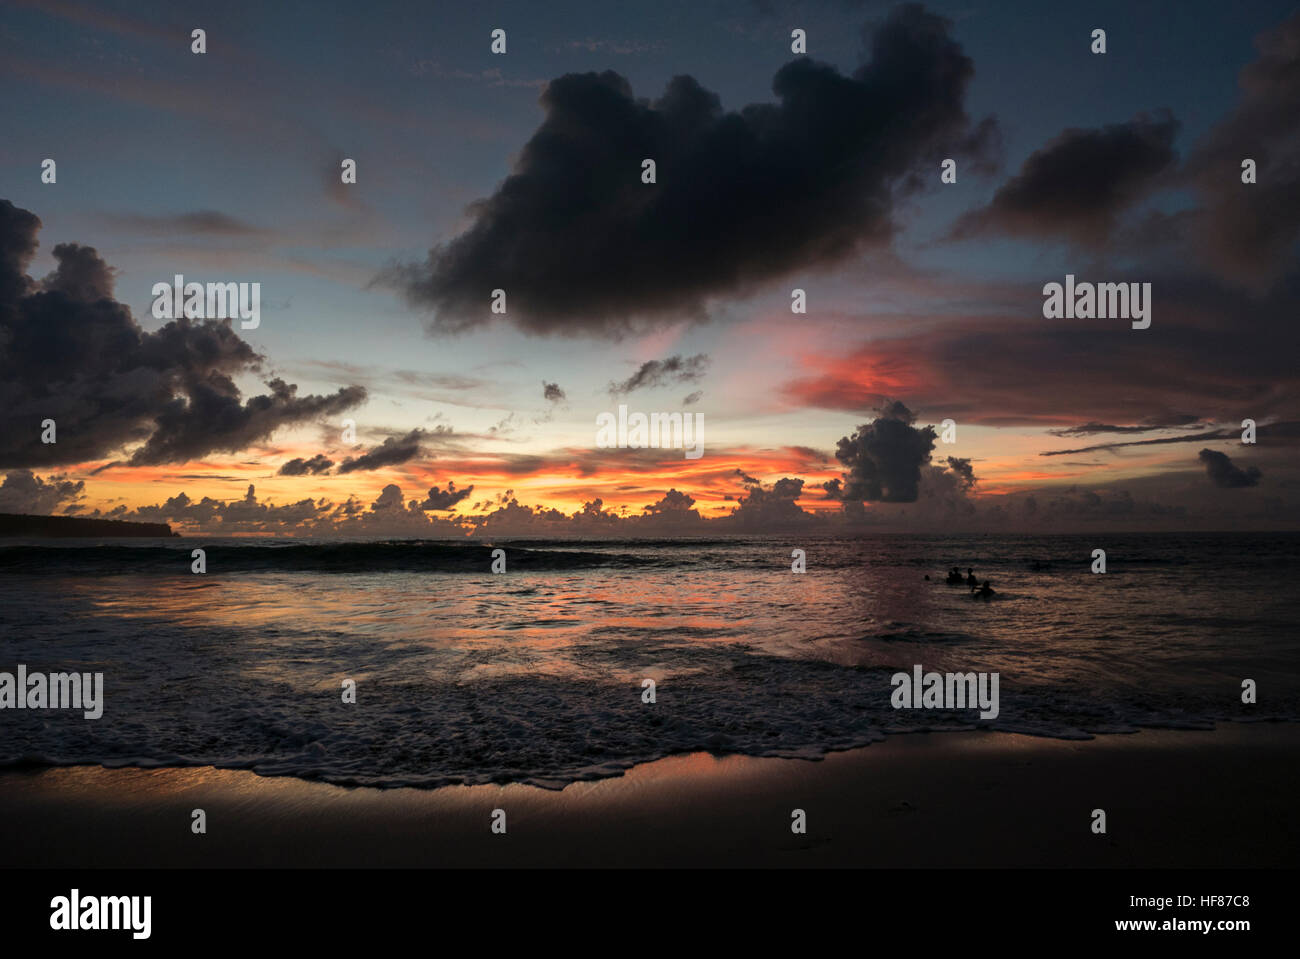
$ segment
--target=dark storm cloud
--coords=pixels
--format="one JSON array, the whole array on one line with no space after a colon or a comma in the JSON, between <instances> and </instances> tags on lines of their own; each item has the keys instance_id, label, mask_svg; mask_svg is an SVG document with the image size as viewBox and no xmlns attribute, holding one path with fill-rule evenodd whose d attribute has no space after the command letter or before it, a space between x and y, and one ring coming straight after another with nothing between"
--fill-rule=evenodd
<instances>
[{"instance_id":1,"label":"dark storm cloud","mask_svg":"<svg viewBox=\"0 0 1300 959\"><path fill-rule=\"evenodd\" d=\"M1066 235L1083 244L1100 245L1110 236L1120 215L1154 186L1160 175L1172 169L1176 156L1171 147L1179 125L1167 111L1151 116L1143 114L1126 123L1108 125L1098 129L1067 129L1027 159L1018 174L999 188L988 206L962 216L951 233L954 239L996 233L1025 236Z\"/></svg>"},{"instance_id":2,"label":"dark storm cloud","mask_svg":"<svg viewBox=\"0 0 1300 959\"><path fill-rule=\"evenodd\" d=\"M1198 457L1205 466L1207 474L1216 487L1223 488L1240 488L1257 486L1263 474L1257 467L1251 466L1244 470L1233 464L1229 456L1221 452L1206 448L1199 452Z\"/></svg>"},{"instance_id":3,"label":"dark storm cloud","mask_svg":"<svg viewBox=\"0 0 1300 959\"><path fill-rule=\"evenodd\" d=\"M702 378L710 363L710 357L706 354L698 354L687 359L677 354L662 360L653 360L643 363L633 375L621 383L609 383L608 392L612 395L626 394L638 389L659 387L666 384L694 382Z\"/></svg>"},{"instance_id":4,"label":"dark storm cloud","mask_svg":"<svg viewBox=\"0 0 1300 959\"><path fill-rule=\"evenodd\" d=\"M752 104L737 112L723 112L719 98L689 76L675 76L657 101L635 98L628 80L613 72L564 75L551 82L540 100L547 117L522 150L515 169L492 196L471 206L473 223L464 234L432 250L426 264L391 267L378 280L399 285L413 303L434 310L433 331L458 332L491 322L490 291L507 291L507 319L527 332L616 335L668 314L702 315L708 297L744 291L793 271L835 263L867 243L885 242L893 234L893 197L936 180L939 158L986 156L997 131L991 119L972 126L962 103L974 66L949 34L949 23L912 3L896 8L873 34L870 60L850 76L805 57L784 65L772 80L776 103ZM640 182L644 158L656 160L657 183Z\"/></svg>"},{"instance_id":5,"label":"dark storm cloud","mask_svg":"<svg viewBox=\"0 0 1300 959\"><path fill-rule=\"evenodd\" d=\"M916 428L912 425L915 419L911 411L899 401L884 405L873 422L859 426L853 435L841 438L837 444L836 457L847 470L841 486L836 480L823 487L847 502L913 502L917 500L922 467L927 465L937 437L932 427Z\"/></svg>"},{"instance_id":6,"label":"dark storm cloud","mask_svg":"<svg viewBox=\"0 0 1300 959\"><path fill-rule=\"evenodd\" d=\"M456 505L473 493L474 485L457 490L454 482L449 481L445 492L435 485L429 491L425 501L419 504L419 509L426 511L445 511L453 509Z\"/></svg>"},{"instance_id":7,"label":"dark storm cloud","mask_svg":"<svg viewBox=\"0 0 1300 959\"><path fill-rule=\"evenodd\" d=\"M554 403L563 402L566 398L566 392L556 383L548 383L543 380L543 398L549 402Z\"/></svg>"},{"instance_id":8,"label":"dark storm cloud","mask_svg":"<svg viewBox=\"0 0 1300 959\"><path fill-rule=\"evenodd\" d=\"M323 455L319 454L309 459L296 458L284 463L278 471L279 475L295 476L326 473L334 463Z\"/></svg>"},{"instance_id":9,"label":"dark storm cloud","mask_svg":"<svg viewBox=\"0 0 1300 959\"><path fill-rule=\"evenodd\" d=\"M148 333L137 324L126 306L114 300L112 271L92 248L66 243L53 248L58 267L40 283L25 273L35 249L40 219L0 199L0 406L5 410L5 428L0 431L0 468L84 462L135 446L127 462L134 466L179 462L216 452L236 452L264 439L283 426L339 413L364 401L365 389L349 386L330 396L296 396L296 386L274 378L266 384L270 392L244 399L234 377L260 371L262 359L225 321L178 319ZM42 421L55 420L57 443L41 443Z\"/></svg>"},{"instance_id":10,"label":"dark storm cloud","mask_svg":"<svg viewBox=\"0 0 1300 959\"><path fill-rule=\"evenodd\" d=\"M338 472L342 474L362 470L371 470L386 466L403 464L421 455L422 443L427 431L417 428L400 437L388 437L376 448L358 457L348 457L338 466Z\"/></svg>"}]
</instances>

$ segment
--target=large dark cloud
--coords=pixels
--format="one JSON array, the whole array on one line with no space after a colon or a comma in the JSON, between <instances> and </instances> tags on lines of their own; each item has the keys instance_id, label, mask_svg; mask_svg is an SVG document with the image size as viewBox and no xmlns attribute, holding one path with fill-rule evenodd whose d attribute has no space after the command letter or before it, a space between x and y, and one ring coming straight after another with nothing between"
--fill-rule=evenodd
<instances>
[{"instance_id":1,"label":"large dark cloud","mask_svg":"<svg viewBox=\"0 0 1300 959\"><path fill-rule=\"evenodd\" d=\"M176 319L153 333L141 329L126 306L114 300L112 271L92 248L65 243L53 248L58 267L40 282L25 273L36 246L39 218L0 199L0 405L4 410L4 429L0 433L0 467L24 467L82 462L131 449L127 462L138 465L180 462L216 452L237 452L268 437L282 426L337 414L360 403L367 395L361 387L347 387L330 396L296 396L296 387L276 378L266 383L270 392L244 399L234 378L260 371L262 359L225 321ZM41 443L42 421L55 420L57 443Z\"/></svg>"},{"instance_id":2,"label":"large dark cloud","mask_svg":"<svg viewBox=\"0 0 1300 959\"><path fill-rule=\"evenodd\" d=\"M380 280L399 283L413 302L436 311L431 327L438 332L462 331L491 321L490 293L497 288L507 291L507 319L530 333L617 334L668 314L701 314L708 297L739 292L798 270L837 262L865 244L886 241L891 234L894 197L937 179L939 158L985 156L996 131L991 120L972 126L962 103L974 67L941 18L909 3L894 10L873 34L870 59L851 76L804 57L787 64L773 78L776 103L752 104L737 112L724 112L718 98L689 76L674 77L658 100L636 99L627 80L614 72L564 75L550 83L541 99L547 117L522 150L514 172L492 196L472 206L473 223L465 233L431 251L426 265L392 268ZM641 163L646 157L657 161L657 183L641 183Z\"/></svg>"},{"instance_id":3,"label":"large dark cloud","mask_svg":"<svg viewBox=\"0 0 1300 959\"><path fill-rule=\"evenodd\" d=\"M836 457L847 470L841 486L837 480L826 487L845 502L916 502L923 466L928 466L936 438L933 427L915 428L915 415L899 401L883 406L874 421L859 426L851 436L841 438L837 444Z\"/></svg>"},{"instance_id":4,"label":"large dark cloud","mask_svg":"<svg viewBox=\"0 0 1300 959\"><path fill-rule=\"evenodd\" d=\"M1169 113L1162 112L1152 116L1141 115L1128 122L1104 126L1099 129L1068 128L1027 159L1019 173L998 189L989 205L963 216L954 228L953 237L962 238L987 233L1033 236L1066 235L1081 243L1098 246L1108 240L1121 214L1153 187L1160 175L1172 169L1176 156L1172 146L1179 125Z\"/></svg>"},{"instance_id":5,"label":"large dark cloud","mask_svg":"<svg viewBox=\"0 0 1300 959\"><path fill-rule=\"evenodd\" d=\"M1215 486L1222 488L1240 488L1257 486L1262 476L1261 472L1257 467L1251 466L1243 470L1232 462L1229 456L1221 452L1205 448L1199 452L1198 457L1205 466L1207 474Z\"/></svg>"}]
</instances>

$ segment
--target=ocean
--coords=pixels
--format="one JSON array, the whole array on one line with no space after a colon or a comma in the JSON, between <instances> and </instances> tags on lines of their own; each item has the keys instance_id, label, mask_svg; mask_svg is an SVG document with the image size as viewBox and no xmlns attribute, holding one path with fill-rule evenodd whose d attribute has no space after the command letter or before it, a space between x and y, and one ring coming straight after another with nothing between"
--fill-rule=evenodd
<instances>
[{"instance_id":1,"label":"ocean","mask_svg":"<svg viewBox=\"0 0 1300 959\"><path fill-rule=\"evenodd\" d=\"M16 543L0 546L0 671L103 672L104 715L86 721L79 710L0 710L0 765L213 766L351 785L383 787L522 782L548 788L614 775L638 763L692 751L813 759L895 735L974 727L1074 740L1150 727L1211 728L1218 722L1300 719L1300 534L882 535L853 539L764 538L648 541L337 542L207 539ZM919 665L928 671L999 673L997 718L981 719L978 710L894 709L890 677ZM952 565L991 581L997 595L985 601L943 581ZM205 548L207 572L192 574L190 550ZM493 548L505 549L506 572L491 573ZM792 573L792 549L805 550L807 572ZM1108 554L1105 574L1090 571L1097 547ZM1257 703L1241 702L1246 678L1257 684ZM346 680L355 682L355 703L342 701Z\"/></svg>"}]
</instances>

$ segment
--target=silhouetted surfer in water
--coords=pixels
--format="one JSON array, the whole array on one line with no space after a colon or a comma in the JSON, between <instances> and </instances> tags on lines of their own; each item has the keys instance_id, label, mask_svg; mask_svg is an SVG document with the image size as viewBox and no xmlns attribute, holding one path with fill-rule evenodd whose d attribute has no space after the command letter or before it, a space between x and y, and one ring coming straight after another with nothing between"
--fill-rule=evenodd
<instances>
[{"instance_id":1,"label":"silhouetted surfer in water","mask_svg":"<svg viewBox=\"0 0 1300 959\"><path fill-rule=\"evenodd\" d=\"M973 598L981 598L988 599L995 595L995 592L986 579L981 586L977 587L973 585L971 587L971 594Z\"/></svg>"}]
</instances>

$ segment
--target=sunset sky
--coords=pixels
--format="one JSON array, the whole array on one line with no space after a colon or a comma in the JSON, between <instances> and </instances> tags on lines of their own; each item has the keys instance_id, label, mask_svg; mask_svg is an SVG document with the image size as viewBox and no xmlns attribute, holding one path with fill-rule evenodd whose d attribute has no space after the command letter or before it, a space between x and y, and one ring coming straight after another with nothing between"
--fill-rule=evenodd
<instances>
[{"instance_id":1,"label":"sunset sky","mask_svg":"<svg viewBox=\"0 0 1300 959\"><path fill-rule=\"evenodd\" d=\"M5 404L0 511L162 520L187 533L458 535L478 516L493 531L611 532L649 508L641 529L703 530L690 510L753 532L809 523L899 529L1300 528L1296 322L1300 304L1300 16L1294 3L1145 5L939 2L918 6L844 2L470 3L99 3L21 0L0 11L0 396ZM151 288L179 273L189 281L261 283L260 327L154 319ZM1134 331L1126 319L1044 319L1043 284L1078 281L1152 283L1152 327ZM597 448L595 418L618 408L702 414L705 452ZM955 444L925 433L946 418L957 423ZM807 30L808 56L791 53L791 29ZM807 291L807 314L791 314L791 289ZM492 289L507 290L508 313L490 312ZM657 160L657 183L641 183L642 158ZM356 159L357 183L340 183L342 159ZM939 182L943 159L957 160L957 183ZM492 29L507 31L507 53L490 52ZM1258 443L1240 442L1244 418L1258 423ZM206 30L207 53L190 52L193 28ZM1242 159L1257 161L1257 183L1242 184ZM58 443L39 440L45 418L57 421ZM1107 52L1090 52L1093 29L1106 29ZM43 159L57 161L57 182L41 182Z\"/></svg>"}]
</instances>

